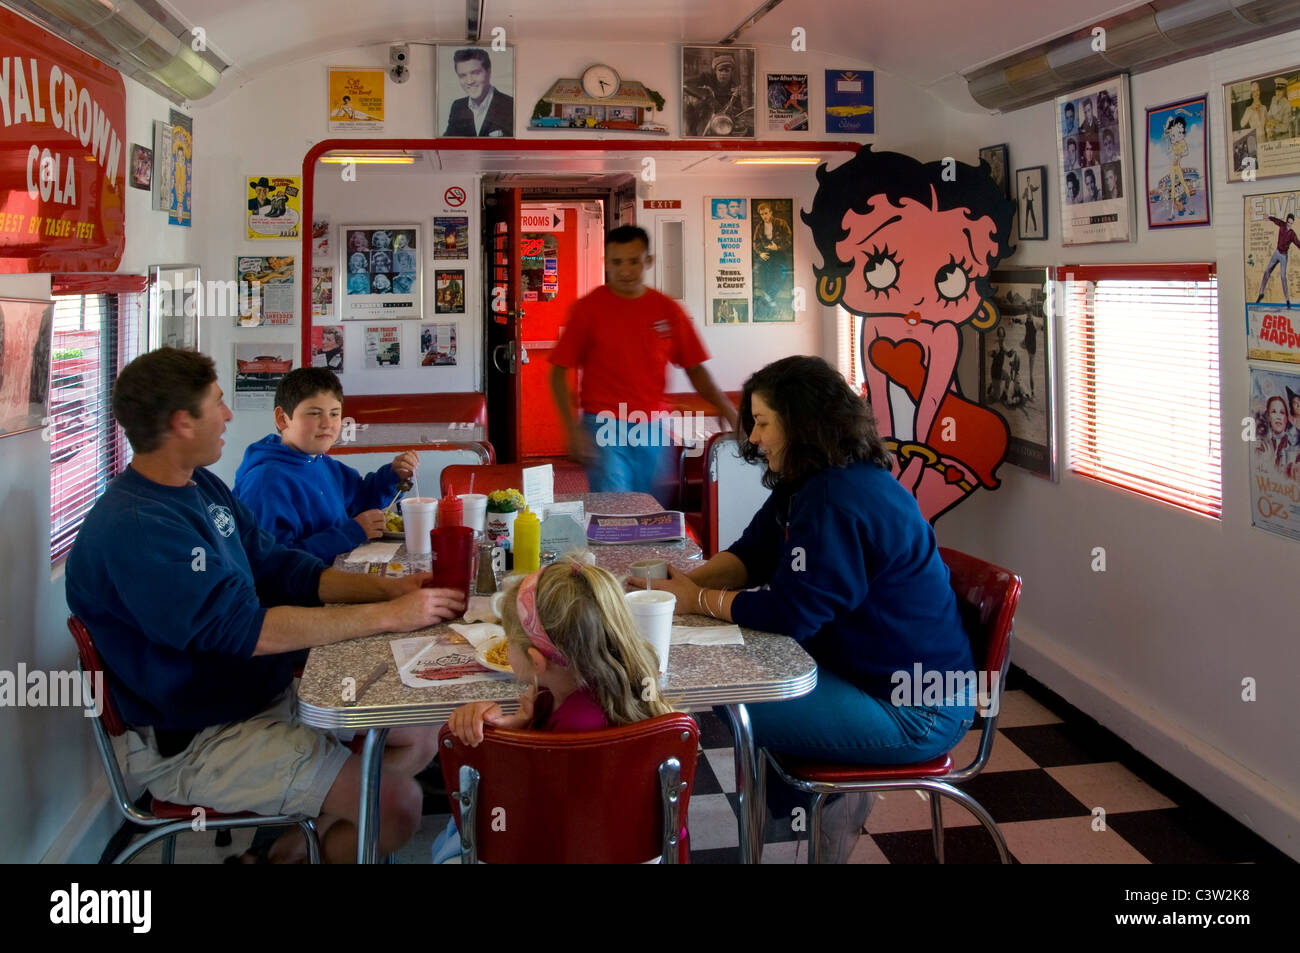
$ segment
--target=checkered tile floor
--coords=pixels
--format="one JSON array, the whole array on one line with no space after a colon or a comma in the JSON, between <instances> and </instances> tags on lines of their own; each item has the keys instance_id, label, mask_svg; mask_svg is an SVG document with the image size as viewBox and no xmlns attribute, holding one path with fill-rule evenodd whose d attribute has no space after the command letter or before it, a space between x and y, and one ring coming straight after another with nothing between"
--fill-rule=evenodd
<instances>
[{"instance_id":1,"label":"checkered tile floor","mask_svg":"<svg viewBox=\"0 0 1300 953\"><path fill-rule=\"evenodd\" d=\"M1281 853L1105 730L1014 669L1003 700L992 756L983 773L963 787L994 816L1016 862L1085 864L1294 863ZM689 811L693 863L738 863L734 762L729 729L713 713L699 713L703 757L699 763ZM849 863L933 863L928 802L919 793L907 791L880 795ZM963 807L944 801L946 862L951 863L997 863L997 853L986 832ZM396 858L400 863L429 863L431 844L446 824L446 799L428 798L422 829ZM763 859L765 863L807 862L806 835L769 820ZM177 863L214 863L247 847L252 832L236 832L233 848L215 849L210 835L186 835L178 842ZM971 761L979 735L973 731L957 750L954 760L963 765ZM1093 808L1104 808L1106 831L1093 830ZM159 862L160 848L145 852L137 862Z\"/></svg>"}]
</instances>

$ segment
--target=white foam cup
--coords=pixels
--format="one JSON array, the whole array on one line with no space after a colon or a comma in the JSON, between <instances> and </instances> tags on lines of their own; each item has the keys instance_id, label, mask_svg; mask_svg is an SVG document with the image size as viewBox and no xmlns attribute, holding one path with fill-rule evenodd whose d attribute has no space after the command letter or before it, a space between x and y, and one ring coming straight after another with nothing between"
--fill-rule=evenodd
<instances>
[{"instance_id":1,"label":"white foam cup","mask_svg":"<svg viewBox=\"0 0 1300 953\"><path fill-rule=\"evenodd\" d=\"M432 498L410 497L401 500L400 505L402 510L406 549L409 555L431 554L431 542L430 535L435 523L437 500Z\"/></svg>"},{"instance_id":2,"label":"white foam cup","mask_svg":"<svg viewBox=\"0 0 1300 953\"><path fill-rule=\"evenodd\" d=\"M649 579L658 579L665 580L669 578L667 560L660 558L652 558L635 562L630 565L628 570L629 576L642 581Z\"/></svg>"},{"instance_id":3,"label":"white foam cup","mask_svg":"<svg viewBox=\"0 0 1300 953\"><path fill-rule=\"evenodd\" d=\"M466 493L458 495L463 504L463 512L462 525L470 528L481 535L485 532L486 510L488 499L487 494Z\"/></svg>"},{"instance_id":4,"label":"white foam cup","mask_svg":"<svg viewBox=\"0 0 1300 953\"><path fill-rule=\"evenodd\" d=\"M658 657L660 674L667 672L671 632L676 599L672 593L659 590L638 590L626 593L625 599L632 618L643 638L651 645Z\"/></svg>"}]
</instances>

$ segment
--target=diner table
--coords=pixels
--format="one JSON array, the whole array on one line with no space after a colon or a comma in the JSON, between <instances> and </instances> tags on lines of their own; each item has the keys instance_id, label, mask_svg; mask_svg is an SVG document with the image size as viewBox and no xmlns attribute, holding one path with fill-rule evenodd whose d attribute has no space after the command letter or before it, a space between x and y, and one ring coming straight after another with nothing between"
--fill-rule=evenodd
<instances>
[{"instance_id":1,"label":"diner table","mask_svg":"<svg viewBox=\"0 0 1300 953\"><path fill-rule=\"evenodd\" d=\"M399 726L443 724L455 708L472 701L497 701L507 713L514 710L524 686L512 678L418 688L404 686L395 668L390 641L396 638L447 635L450 622L409 633L388 633L312 648L298 688L298 709L301 722L325 730L365 730L358 830L358 863L377 863L378 792L383 750L388 729ZM661 692L681 711L697 711L725 705L735 739L740 857L742 863L757 863L761 857L763 782L746 705L797 697L814 690L818 672L814 661L792 638L742 628L744 645L673 645ZM701 550L690 538L671 542L590 546L598 565L618 576L638 560L659 556L685 572L701 564ZM636 493L589 493L557 496L561 501L582 500L587 513L628 514L654 512L663 509L651 495ZM402 575L429 571L429 556L409 556L402 545L392 563L400 564ZM675 617L674 625L717 625L715 620L689 615ZM371 571L370 564L349 563L345 553L336 560L336 568L357 572ZM355 679L356 699L343 701L344 678ZM368 686L367 677L386 663L387 669Z\"/></svg>"}]
</instances>

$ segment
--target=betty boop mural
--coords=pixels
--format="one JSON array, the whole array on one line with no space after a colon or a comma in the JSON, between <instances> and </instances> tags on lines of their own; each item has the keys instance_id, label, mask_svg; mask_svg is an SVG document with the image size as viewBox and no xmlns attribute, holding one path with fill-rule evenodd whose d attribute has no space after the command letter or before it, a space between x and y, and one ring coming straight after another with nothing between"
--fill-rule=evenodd
<instances>
[{"instance_id":1,"label":"betty boop mural","mask_svg":"<svg viewBox=\"0 0 1300 953\"><path fill-rule=\"evenodd\" d=\"M924 163L898 153L875 153L866 145L852 159L830 172L824 165L817 172L819 187L810 210L801 215L812 231L824 265L815 269L821 302L841 306L863 318L861 352L868 393L881 435L895 453L894 472L931 523L979 487L997 488L996 471L1005 454L1009 432L1002 417L960 396L955 377L961 347L960 326L968 321L985 331L997 321L987 275L1012 250L1009 242L1015 204L1004 197L986 169L952 161Z\"/></svg>"}]
</instances>

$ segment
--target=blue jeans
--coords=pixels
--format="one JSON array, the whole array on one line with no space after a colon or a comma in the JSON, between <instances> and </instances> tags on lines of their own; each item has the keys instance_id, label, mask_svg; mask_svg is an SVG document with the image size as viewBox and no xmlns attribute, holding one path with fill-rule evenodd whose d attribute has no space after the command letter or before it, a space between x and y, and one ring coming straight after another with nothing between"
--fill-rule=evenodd
<instances>
[{"instance_id":1,"label":"blue jeans","mask_svg":"<svg viewBox=\"0 0 1300 953\"><path fill-rule=\"evenodd\" d=\"M672 482L670 470L672 459L670 440L665 433L665 427L658 424L635 423L583 413L582 421L596 448L596 460L586 468L591 492L641 492L653 494L663 503L664 486Z\"/></svg>"},{"instance_id":2,"label":"blue jeans","mask_svg":"<svg viewBox=\"0 0 1300 953\"><path fill-rule=\"evenodd\" d=\"M814 691L799 698L747 706L757 747L796 756L849 764L909 764L928 760L950 751L974 723L974 701L958 697L943 705L898 706L870 695L822 665L818 671L818 682ZM788 818L792 807L805 805L804 795L788 787L769 768L766 799L772 816Z\"/></svg>"}]
</instances>

